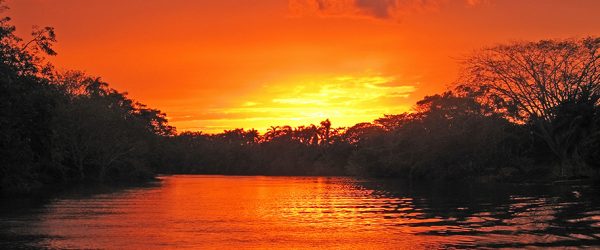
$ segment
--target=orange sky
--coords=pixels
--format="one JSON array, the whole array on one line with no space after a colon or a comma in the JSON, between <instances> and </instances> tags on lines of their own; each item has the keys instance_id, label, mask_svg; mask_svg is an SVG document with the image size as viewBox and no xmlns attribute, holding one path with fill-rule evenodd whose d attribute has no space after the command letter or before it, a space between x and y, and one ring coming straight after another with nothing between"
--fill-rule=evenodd
<instances>
[{"instance_id":1,"label":"orange sky","mask_svg":"<svg viewBox=\"0 0 600 250\"><path fill-rule=\"evenodd\" d=\"M314 123L329 117L334 126L349 126L361 121L370 121L384 114L405 112L424 95L443 91L456 77L458 66L457 59L477 48L511 41L577 37L600 34L600 1L594 0L285 0L197 0L8 0L10 15L22 36L28 34L32 25L55 27L58 39L56 49L59 54L51 60L61 69L79 69L96 76L100 76L118 90L128 92L130 97L167 113L171 122L179 131L198 130L211 133L238 127L253 128L263 131L270 125L298 125Z\"/></svg>"}]
</instances>

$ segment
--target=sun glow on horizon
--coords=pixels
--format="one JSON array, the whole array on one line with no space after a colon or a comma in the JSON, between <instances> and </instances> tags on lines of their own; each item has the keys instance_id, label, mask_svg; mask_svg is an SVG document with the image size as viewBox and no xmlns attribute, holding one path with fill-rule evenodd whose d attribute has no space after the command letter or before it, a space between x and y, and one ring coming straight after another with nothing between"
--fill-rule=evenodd
<instances>
[{"instance_id":1,"label":"sun glow on horizon","mask_svg":"<svg viewBox=\"0 0 600 250\"><path fill-rule=\"evenodd\" d=\"M404 105L406 98L416 90L415 84L402 84L394 77L371 73L359 74L361 75L317 76L301 77L294 79L288 79L289 82L262 85L257 91L243 98L240 104L231 108L214 108L197 116L171 117L171 119L191 131L197 130L209 133L217 133L227 129L239 128L239 124L244 124L246 129L254 128L264 133L269 126L283 125L298 126L303 125L316 124L326 119L330 119L335 127L347 127L363 121L371 121L385 114L399 113L409 111L410 106ZM221 120L213 118L220 115L228 118Z\"/></svg>"},{"instance_id":2,"label":"sun glow on horizon","mask_svg":"<svg viewBox=\"0 0 600 250\"><path fill-rule=\"evenodd\" d=\"M578 0L577 4L560 0L430 0L395 0L373 1L337 0L269 0L250 2L235 0L206 1L164 0L131 1L101 0L74 1L70 0L6 0L7 12L21 37L29 38L32 25L55 27L58 42L55 47L58 55L49 59L58 69L83 70L93 77L100 77L120 92L128 92L130 98L167 113L170 123L180 131L199 131L214 133L237 128L253 128L264 132L269 126L317 124L327 118L336 127L371 121L385 114L396 114L408 111L422 97L444 91L457 77L460 65L457 59L479 48L516 40L534 40L600 35L595 23L600 23L600 0Z\"/></svg>"}]
</instances>

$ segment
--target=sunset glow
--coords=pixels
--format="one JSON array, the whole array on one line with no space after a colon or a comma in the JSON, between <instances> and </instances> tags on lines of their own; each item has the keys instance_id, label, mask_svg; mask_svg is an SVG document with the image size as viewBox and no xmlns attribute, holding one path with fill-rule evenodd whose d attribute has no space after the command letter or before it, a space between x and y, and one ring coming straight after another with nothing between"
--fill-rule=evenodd
<instances>
[{"instance_id":1,"label":"sunset glow","mask_svg":"<svg viewBox=\"0 0 600 250\"><path fill-rule=\"evenodd\" d=\"M600 248L600 0L75 0L0 0L0 105L0 249L453 249Z\"/></svg>"},{"instance_id":2,"label":"sunset glow","mask_svg":"<svg viewBox=\"0 0 600 250\"><path fill-rule=\"evenodd\" d=\"M57 56L51 59L59 69L84 69L90 75L100 76L118 90L125 91L133 98L167 113L171 123L180 131L202 131L212 133L239 127L252 128L264 131L271 125L305 125L329 118L335 127L370 121L382 115L409 111L414 103L425 95L442 91L456 79L460 58L475 49L511 41L577 37L600 34L598 27L600 2L593 0L562 1L558 0L539 0L531 1L509 0L360 1L270 0L251 2L227 0L219 1L193 1L173 0L131 1L7 0L8 11L21 35L26 37L32 25L55 27L58 37Z\"/></svg>"}]
</instances>

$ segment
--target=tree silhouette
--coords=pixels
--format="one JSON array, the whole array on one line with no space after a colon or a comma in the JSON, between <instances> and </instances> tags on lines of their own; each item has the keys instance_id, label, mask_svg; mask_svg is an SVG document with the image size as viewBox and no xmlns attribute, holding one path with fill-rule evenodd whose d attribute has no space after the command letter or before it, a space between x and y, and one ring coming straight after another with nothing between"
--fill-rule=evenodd
<instances>
[{"instance_id":1,"label":"tree silhouette","mask_svg":"<svg viewBox=\"0 0 600 250\"><path fill-rule=\"evenodd\" d=\"M319 131L320 139L320 143L323 144L329 144L329 141L331 129L331 123L328 118L325 120L320 122L320 126L318 130Z\"/></svg>"},{"instance_id":2,"label":"tree silhouette","mask_svg":"<svg viewBox=\"0 0 600 250\"><path fill-rule=\"evenodd\" d=\"M599 38L560 41L556 40L518 43L498 46L478 52L466 60L461 84L446 92L427 96L416 103L413 111L400 114L386 114L371 122L363 122L347 128L335 128L329 119L313 124L295 127L287 125L271 126L262 136L257 130L233 129L216 134L197 132L177 132L168 122L166 114L128 98L126 93L113 89L99 77L89 76L79 71L56 72L44 57L54 55L53 45L56 40L54 29L47 27L33 30L31 39L26 41L16 36L9 17L0 20L0 193L28 192L48 186L76 182L95 182L145 180L157 173L246 174L289 175L350 175L406 178L411 179L451 179L482 178L496 180L522 180L530 178L545 178L551 171L543 167L557 160L548 156L554 154L560 164L560 175L574 177L593 168L600 169L600 104Z\"/></svg>"},{"instance_id":3,"label":"tree silhouette","mask_svg":"<svg viewBox=\"0 0 600 250\"><path fill-rule=\"evenodd\" d=\"M565 105L587 105L587 110L598 104L600 96L600 54L598 50L600 46L600 38L586 38L578 40L546 40L538 42L526 42L503 45L480 51L467 59L463 80L467 86L484 90L487 100L496 104L499 110L504 110L506 115L515 121L533 124L536 128L535 133L541 137L560 160L560 175L565 175L565 170L574 170L572 162L578 158L577 140L573 139L582 128L577 121L567 126L556 121L564 110Z\"/></svg>"}]
</instances>

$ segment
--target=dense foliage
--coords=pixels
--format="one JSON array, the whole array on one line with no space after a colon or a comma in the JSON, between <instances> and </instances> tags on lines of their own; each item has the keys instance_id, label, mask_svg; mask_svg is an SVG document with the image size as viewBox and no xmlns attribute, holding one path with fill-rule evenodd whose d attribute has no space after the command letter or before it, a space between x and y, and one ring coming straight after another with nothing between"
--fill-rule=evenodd
<instances>
[{"instance_id":1,"label":"dense foliage","mask_svg":"<svg viewBox=\"0 0 600 250\"><path fill-rule=\"evenodd\" d=\"M360 123L348 128L334 128L329 120L313 125L296 127L274 126L262 135L256 130L233 129L219 134L204 134L200 132L185 132L178 134L168 124L165 114L130 99L101 80L75 71L57 72L43 57L57 54L51 47L55 40L54 30L49 27L34 30L31 40L25 41L14 35L15 28L6 17L0 23L0 193L24 192L50 185L78 182L98 182L146 179L157 173L259 174L270 175L350 175L409 178L414 179L460 179L470 177L518 180L527 178L589 176L600 170L600 74L597 50L600 45L599 38L504 45L481 51L467 59L464 76L453 90L427 97L415 104L414 112L384 116L372 122Z\"/></svg>"},{"instance_id":2,"label":"dense foliage","mask_svg":"<svg viewBox=\"0 0 600 250\"><path fill-rule=\"evenodd\" d=\"M152 172L149 168L149 156L161 136L171 135L172 130L166 123L165 115L156 110L150 109L127 98L124 94L111 89L98 78L91 78L76 72L56 73L50 64L44 62L43 55L55 55L51 45L55 40L54 30L48 27L33 31L31 40L25 41L14 35L15 27L9 24L9 18L0 20L0 191L4 193L26 192L49 184L146 178L152 176Z\"/></svg>"}]
</instances>

